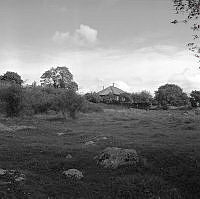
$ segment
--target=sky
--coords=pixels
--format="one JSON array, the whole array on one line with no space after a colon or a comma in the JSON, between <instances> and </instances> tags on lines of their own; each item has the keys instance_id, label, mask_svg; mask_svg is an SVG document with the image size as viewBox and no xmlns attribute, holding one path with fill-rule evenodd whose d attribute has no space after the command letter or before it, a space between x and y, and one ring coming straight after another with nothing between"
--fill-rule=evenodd
<instances>
[{"instance_id":1,"label":"sky","mask_svg":"<svg viewBox=\"0 0 200 199\"><path fill-rule=\"evenodd\" d=\"M167 83L173 83L182 87L184 91L189 93L192 89L200 90L200 75L199 64L193 55L187 50L186 43L191 41L192 33L189 26L184 24L178 24L174 25L169 22L178 17L174 14L172 0L58 0L0 0L0 74L10 71L16 72L29 84L36 80L39 83L41 75L47 70L52 67L65 66L69 68L79 86L79 92L82 93L101 90L102 88L113 84L127 92L138 92L144 90L150 91L152 94L160 86Z\"/></svg>"}]
</instances>

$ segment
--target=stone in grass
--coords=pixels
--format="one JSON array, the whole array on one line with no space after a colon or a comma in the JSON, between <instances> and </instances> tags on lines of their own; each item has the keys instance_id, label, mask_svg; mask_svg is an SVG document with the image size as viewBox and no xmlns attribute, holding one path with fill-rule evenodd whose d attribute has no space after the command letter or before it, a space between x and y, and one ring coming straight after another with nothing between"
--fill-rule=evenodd
<instances>
[{"instance_id":1,"label":"stone in grass","mask_svg":"<svg viewBox=\"0 0 200 199\"><path fill-rule=\"evenodd\" d=\"M86 145L95 145L95 142L93 141L89 141L84 144Z\"/></svg>"},{"instance_id":2,"label":"stone in grass","mask_svg":"<svg viewBox=\"0 0 200 199\"><path fill-rule=\"evenodd\" d=\"M62 133L57 133L58 136L65 135L65 133L64 133L60 132Z\"/></svg>"},{"instance_id":3,"label":"stone in grass","mask_svg":"<svg viewBox=\"0 0 200 199\"><path fill-rule=\"evenodd\" d=\"M68 154L68 156L67 154L65 158L68 159L72 159L72 155L70 154Z\"/></svg>"},{"instance_id":4,"label":"stone in grass","mask_svg":"<svg viewBox=\"0 0 200 199\"><path fill-rule=\"evenodd\" d=\"M68 170L63 172L63 174L67 177L75 179L82 179L84 177L81 171L80 171L76 169L70 169Z\"/></svg>"},{"instance_id":5,"label":"stone in grass","mask_svg":"<svg viewBox=\"0 0 200 199\"><path fill-rule=\"evenodd\" d=\"M17 182L20 182L25 180L25 175L23 174L18 174L17 177L16 175L14 180Z\"/></svg>"},{"instance_id":6,"label":"stone in grass","mask_svg":"<svg viewBox=\"0 0 200 199\"><path fill-rule=\"evenodd\" d=\"M7 172L8 171L0 168L0 176L3 175L5 175Z\"/></svg>"},{"instance_id":7,"label":"stone in grass","mask_svg":"<svg viewBox=\"0 0 200 199\"><path fill-rule=\"evenodd\" d=\"M97 160L97 164L98 164L104 167L105 168L110 168L115 169L121 166L126 165L124 166L131 165L136 166L139 162L139 158L137 153L136 150L132 149L126 149L114 147L108 147L105 149L97 156L94 158Z\"/></svg>"}]
</instances>

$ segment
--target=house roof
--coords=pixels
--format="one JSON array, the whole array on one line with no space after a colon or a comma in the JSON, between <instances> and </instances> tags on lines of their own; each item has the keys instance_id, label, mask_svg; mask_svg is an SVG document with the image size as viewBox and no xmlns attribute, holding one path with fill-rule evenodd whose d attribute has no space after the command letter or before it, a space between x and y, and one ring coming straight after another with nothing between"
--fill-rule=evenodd
<instances>
[{"instance_id":1,"label":"house roof","mask_svg":"<svg viewBox=\"0 0 200 199\"><path fill-rule=\"evenodd\" d=\"M104 96L110 94L110 93L115 95L119 95L126 92L124 92L124 91L118 88L113 86L110 86L106 88L98 92L98 93L100 96Z\"/></svg>"}]
</instances>

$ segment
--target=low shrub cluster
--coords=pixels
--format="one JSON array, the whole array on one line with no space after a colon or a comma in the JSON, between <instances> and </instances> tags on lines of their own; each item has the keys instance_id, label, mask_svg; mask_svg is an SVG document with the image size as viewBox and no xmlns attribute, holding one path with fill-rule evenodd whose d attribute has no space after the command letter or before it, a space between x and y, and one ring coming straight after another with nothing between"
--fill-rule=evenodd
<instances>
[{"instance_id":1,"label":"low shrub cluster","mask_svg":"<svg viewBox=\"0 0 200 199\"><path fill-rule=\"evenodd\" d=\"M11 117L18 116L23 108L22 105L23 95L23 91L20 85L14 84L11 85L11 86L4 88L3 87L0 91L0 97L2 108L6 113L8 117Z\"/></svg>"},{"instance_id":2,"label":"low shrub cluster","mask_svg":"<svg viewBox=\"0 0 200 199\"><path fill-rule=\"evenodd\" d=\"M44 88L40 87L28 88L23 88L19 85L14 84L11 86L0 90L1 108L2 113L6 113L6 115L10 117L17 116L21 114L31 115L41 113L47 113L51 110L58 112L62 112L62 113L65 118L68 116L74 119L76 118L76 113L80 111L84 107L85 101L83 97L78 94L74 91L60 88Z\"/></svg>"},{"instance_id":3,"label":"low shrub cluster","mask_svg":"<svg viewBox=\"0 0 200 199\"><path fill-rule=\"evenodd\" d=\"M101 105L87 101L86 102L85 100L84 105L83 107L82 105L81 112L85 113L98 112L103 112L103 109Z\"/></svg>"}]
</instances>

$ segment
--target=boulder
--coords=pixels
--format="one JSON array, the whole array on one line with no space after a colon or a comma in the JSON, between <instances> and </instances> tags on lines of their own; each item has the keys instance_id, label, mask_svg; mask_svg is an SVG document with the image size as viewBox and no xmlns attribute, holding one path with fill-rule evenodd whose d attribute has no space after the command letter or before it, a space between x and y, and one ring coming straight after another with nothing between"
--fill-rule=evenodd
<instances>
[{"instance_id":1,"label":"boulder","mask_svg":"<svg viewBox=\"0 0 200 199\"><path fill-rule=\"evenodd\" d=\"M93 141L89 141L85 142L85 145L95 145L95 142Z\"/></svg>"},{"instance_id":2,"label":"boulder","mask_svg":"<svg viewBox=\"0 0 200 199\"><path fill-rule=\"evenodd\" d=\"M97 156L94 158L97 160L97 164L98 164L104 167L105 168L112 168L114 169L120 166L127 165L131 165L136 166L137 163L139 163L139 158L137 154L136 150L132 149L126 149L114 147L108 147L105 149Z\"/></svg>"},{"instance_id":3,"label":"boulder","mask_svg":"<svg viewBox=\"0 0 200 199\"><path fill-rule=\"evenodd\" d=\"M70 169L68 170L63 172L63 174L67 177L76 179L80 179L84 177L81 171L80 171L76 169Z\"/></svg>"},{"instance_id":4,"label":"boulder","mask_svg":"<svg viewBox=\"0 0 200 199\"><path fill-rule=\"evenodd\" d=\"M67 154L65 158L68 159L72 159L72 155L70 154L68 154L68 156Z\"/></svg>"},{"instance_id":5,"label":"boulder","mask_svg":"<svg viewBox=\"0 0 200 199\"><path fill-rule=\"evenodd\" d=\"M7 171L3 169L0 168L0 175L5 175Z\"/></svg>"}]
</instances>

